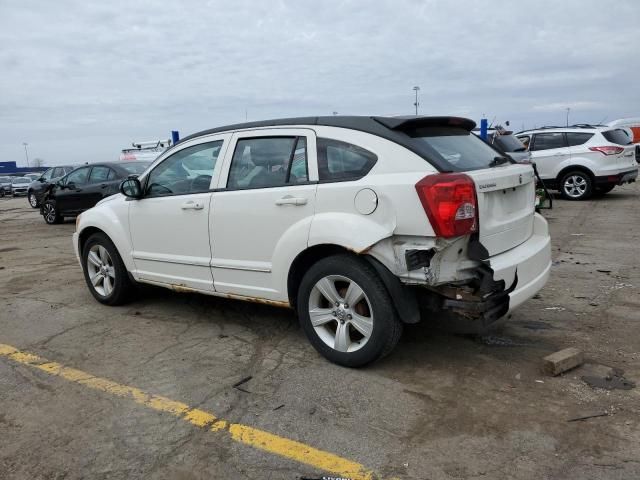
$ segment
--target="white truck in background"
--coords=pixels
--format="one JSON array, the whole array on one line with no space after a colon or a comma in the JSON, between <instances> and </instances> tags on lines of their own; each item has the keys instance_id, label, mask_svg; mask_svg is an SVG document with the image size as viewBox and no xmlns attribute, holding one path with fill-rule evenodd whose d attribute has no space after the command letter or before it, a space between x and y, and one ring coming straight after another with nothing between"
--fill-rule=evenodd
<instances>
[{"instance_id":1,"label":"white truck in background","mask_svg":"<svg viewBox=\"0 0 640 480\"><path fill-rule=\"evenodd\" d=\"M153 161L172 145L172 141L168 139L166 140L157 140L141 142L132 142L132 148L123 149L119 157L119 160L124 161Z\"/></svg>"}]
</instances>

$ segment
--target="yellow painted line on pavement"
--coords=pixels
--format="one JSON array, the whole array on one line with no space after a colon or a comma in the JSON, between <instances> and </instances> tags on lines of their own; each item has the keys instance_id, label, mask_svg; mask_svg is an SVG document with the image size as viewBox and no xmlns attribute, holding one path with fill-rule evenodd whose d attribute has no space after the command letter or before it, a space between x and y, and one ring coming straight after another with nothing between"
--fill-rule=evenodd
<instances>
[{"instance_id":1,"label":"yellow painted line on pavement","mask_svg":"<svg viewBox=\"0 0 640 480\"><path fill-rule=\"evenodd\" d=\"M242 444L310 466L322 471L355 480L371 480L376 477L373 472L366 469L360 464L323 450L246 425L227 422L206 411L191 407L187 404L157 395L148 393L135 387L120 384L46 359L28 352L23 352L10 345L0 344L0 357L4 357L20 364L26 365L77 384L115 396L128 399L157 411L170 414L194 425L215 432L226 433L232 439Z\"/></svg>"}]
</instances>

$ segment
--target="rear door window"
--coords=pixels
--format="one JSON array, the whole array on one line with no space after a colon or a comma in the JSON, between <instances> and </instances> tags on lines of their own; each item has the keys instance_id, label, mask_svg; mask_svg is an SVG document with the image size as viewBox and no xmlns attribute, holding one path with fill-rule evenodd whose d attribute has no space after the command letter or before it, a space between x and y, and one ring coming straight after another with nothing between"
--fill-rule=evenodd
<instances>
[{"instance_id":1,"label":"rear door window","mask_svg":"<svg viewBox=\"0 0 640 480\"><path fill-rule=\"evenodd\" d=\"M626 131L622 129L616 129L602 132L602 136L603 135L607 141L620 145L628 145L632 143L632 140Z\"/></svg>"},{"instance_id":2,"label":"rear door window","mask_svg":"<svg viewBox=\"0 0 640 480\"><path fill-rule=\"evenodd\" d=\"M534 135L532 151L546 150L550 149L563 148L567 146L564 133L558 132L553 133L549 132L550 133L539 133Z\"/></svg>"},{"instance_id":3,"label":"rear door window","mask_svg":"<svg viewBox=\"0 0 640 480\"><path fill-rule=\"evenodd\" d=\"M595 134L589 133L567 132L566 134L567 142L569 146L576 146L581 145L587 142Z\"/></svg>"},{"instance_id":4,"label":"rear door window","mask_svg":"<svg viewBox=\"0 0 640 480\"><path fill-rule=\"evenodd\" d=\"M306 137L268 137L242 138L237 141L230 168L227 184L228 189L264 188L303 183L308 181Z\"/></svg>"},{"instance_id":5,"label":"rear door window","mask_svg":"<svg viewBox=\"0 0 640 480\"><path fill-rule=\"evenodd\" d=\"M319 176L320 181L336 181L355 180L363 177L370 171L377 161L377 156L373 153L363 148L349 143L331 139L323 138L317 138L317 152Z\"/></svg>"}]
</instances>

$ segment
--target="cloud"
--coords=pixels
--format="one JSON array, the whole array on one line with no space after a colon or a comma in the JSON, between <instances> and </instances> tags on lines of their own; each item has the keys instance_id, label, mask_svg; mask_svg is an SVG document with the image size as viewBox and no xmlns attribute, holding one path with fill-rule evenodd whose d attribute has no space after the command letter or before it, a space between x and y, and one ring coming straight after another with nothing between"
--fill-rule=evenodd
<instances>
[{"instance_id":1,"label":"cloud","mask_svg":"<svg viewBox=\"0 0 640 480\"><path fill-rule=\"evenodd\" d=\"M353 0L208 1L162 2L153 0L96 2L70 0L62 4L41 0L0 3L0 126L4 138L0 144L0 160L22 160L22 141L29 142L31 153L52 163L112 160L133 140L167 137L171 129L179 129L183 135L202 129L242 121L295 115L354 114L405 114L413 112L413 85L420 85L421 113L466 115L477 120L482 114L518 125L557 123L568 106L576 123L638 115L640 92L635 86L640 60L633 52L640 39L636 20L640 15L640 4L632 0L605 3L597 0L556 2L548 0L492 1L380 0L372 3Z\"/></svg>"}]
</instances>

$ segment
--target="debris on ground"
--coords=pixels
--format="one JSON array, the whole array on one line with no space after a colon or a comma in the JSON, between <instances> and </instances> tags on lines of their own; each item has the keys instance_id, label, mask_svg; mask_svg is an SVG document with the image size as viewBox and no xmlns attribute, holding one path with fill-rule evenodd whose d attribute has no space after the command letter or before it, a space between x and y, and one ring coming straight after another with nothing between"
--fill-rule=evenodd
<instances>
[{"instance_id":1,"label":"debris on ground","mask_svg":"<svg viewBox=\"0 0 640 480\"><path fill-rule=\"evenodd\" d=\"M605 412L599 412L571 418L566 421L569 422L581 421L589 419L598 417L609 416L608 412L604 411Z\"/></svg>"},{"instance_id":2,"label":"debris on ground","mask_svg":"<svg viewBox=\"0 0 640 480\"><path fill-rule=\"evenodd\" d=\"M246 383L252 379L252 376L248 376L233 384L233 386L232 387L236 389L245 393L251 393L240 386Z\"/></svg>"},{"instance_id":3,"label":"debris on ground","mask_svg":"<svg viewBox=\"0 0 640 480\"><path fill-rule=\"evenodd\" d=\"M600 388L608 390L620 389L621 390L630 390L635 388L635 383L625 378L621 369L613 368L611 373L605 376L591 375L585 375L581 377L583 381L593 388Z\"/></svg>"},{"instance_id":4,"label":"debris on ground","mask_svg":"<svg viewBox=\"0 0 640 480\"><path fill-rule=\"evenodd\" d=\"M552 376L555 376L579 366L584 362L584 357L582 352L576 348L570 347L551 354L543 358L543 368L546 373Z\"/></svg>"}]
</instances>

